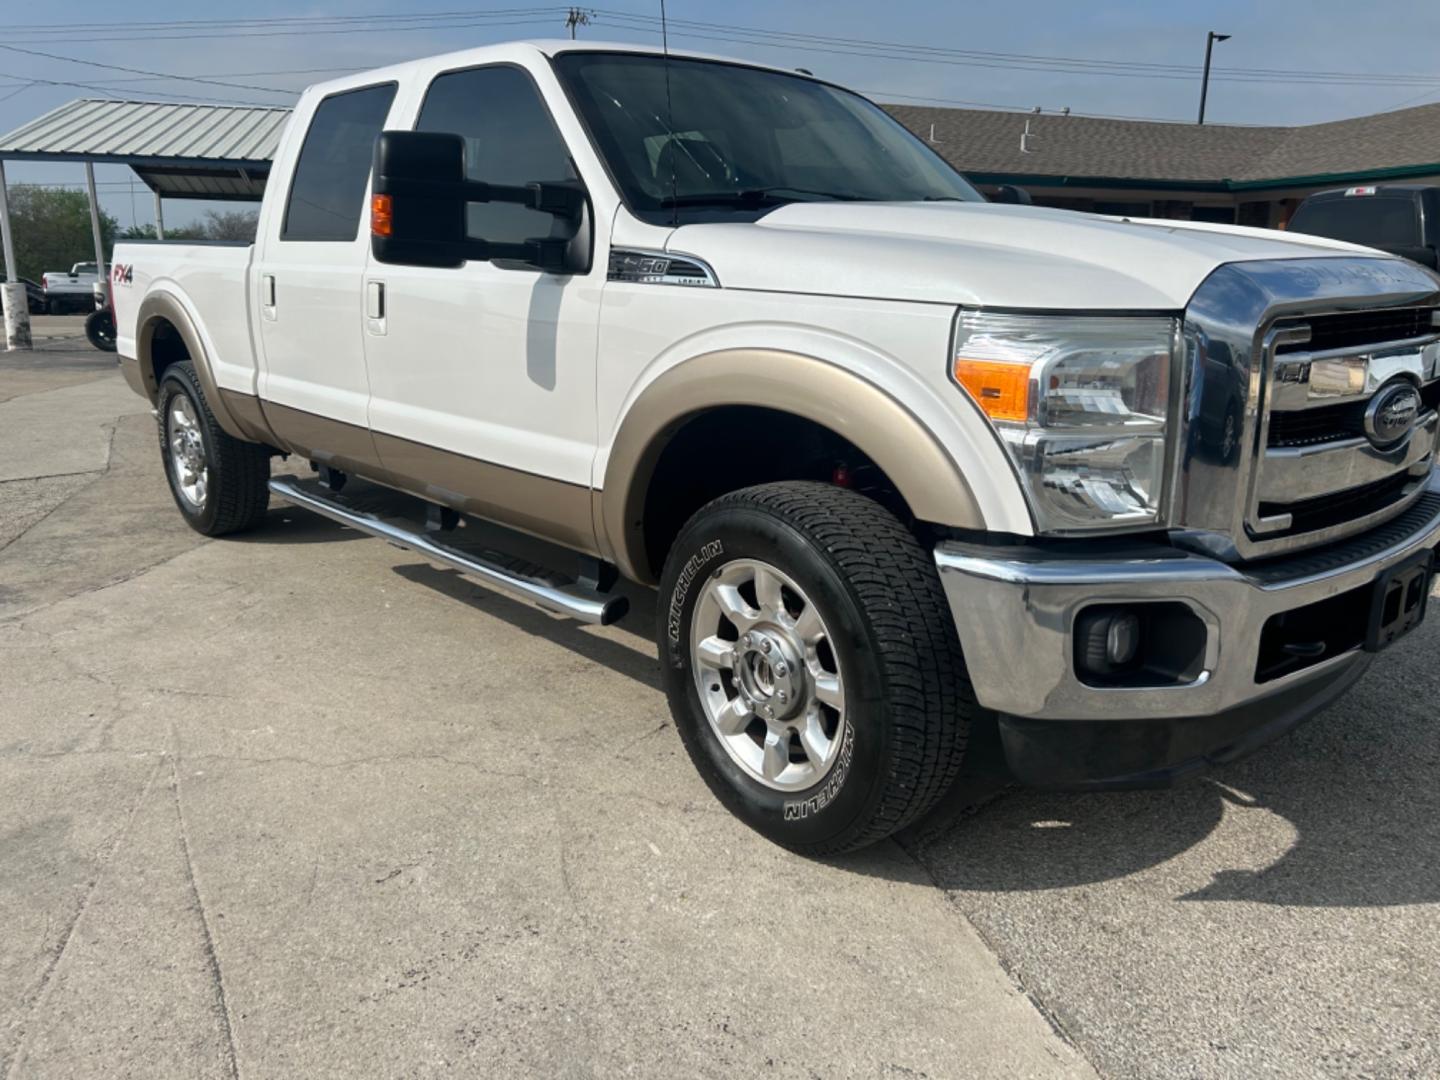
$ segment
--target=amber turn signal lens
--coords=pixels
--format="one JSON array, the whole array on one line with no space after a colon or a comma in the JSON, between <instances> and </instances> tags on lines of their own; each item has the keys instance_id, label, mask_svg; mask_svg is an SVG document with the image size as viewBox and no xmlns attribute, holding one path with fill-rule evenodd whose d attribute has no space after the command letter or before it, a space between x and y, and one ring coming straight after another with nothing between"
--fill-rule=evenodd
<instances>
[{"instance_id":1,"label":"amber turn signal lens","mask_svg":"<svg viewBox=\"0 0 1440 1080\"><path fill-rule=\"evenodd\" d=\"M955 357L953 368L955 378L992 420L1022 422L1027 421L1030 372L1029 365Z\"/></svg>"},{"instance_id":2,"label":"amber turn signal lens","mask_svg":"<svg viewBox=\"0 0 1440 1080\"><path fill-rule=\"evenodd\" d=\"M371 233L375 236L387 237L391 236L393 227L393 217L391 196L387 194L378 194L371 197Z\"/></svg>"}]
</instances>

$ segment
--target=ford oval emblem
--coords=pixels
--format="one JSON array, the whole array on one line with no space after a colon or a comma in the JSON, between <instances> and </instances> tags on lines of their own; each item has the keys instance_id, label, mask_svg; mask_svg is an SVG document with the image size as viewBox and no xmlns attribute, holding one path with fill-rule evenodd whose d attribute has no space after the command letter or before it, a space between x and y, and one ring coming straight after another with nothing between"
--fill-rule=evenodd
<instances>
[{"instance_id":1,"label":"ford oval emblem","mask_svg":"<svg viewBox=\"0 0 1440 1080\"><path fill-rule=\"evenodd\" d=\"M1420 394L1410 382L1400 382L1381 389L1373 397L1367 407L1364 416L1364 430L1369 440L1378 447L1387 447L1403 439L1411 432L1420 413L1421 403Z\"/></svg>"}]
</instances>

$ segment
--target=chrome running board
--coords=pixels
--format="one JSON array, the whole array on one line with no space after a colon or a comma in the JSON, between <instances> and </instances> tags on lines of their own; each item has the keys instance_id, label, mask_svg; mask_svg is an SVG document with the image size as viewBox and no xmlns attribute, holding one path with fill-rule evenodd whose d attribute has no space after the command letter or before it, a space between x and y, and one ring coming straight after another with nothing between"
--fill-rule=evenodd
<instances>
[{"instance_id":1,"label":"chrome running board","mask_svg":"<svg viewBox=\"0 0 1440 1080\"><path fill-rule=\"evenodd\" d=\"M305 490L293 477L271 479L268 483L270 492L288 502L416 553L546 609L588 623L606 625L616 622L629 609L626 597L604 594L576 583L546 581L505 566L497 558L461 550L438 541L421 526L384 518L362 509L347 506L345 497L325 491Z\"/></svg>"}]
</instances>

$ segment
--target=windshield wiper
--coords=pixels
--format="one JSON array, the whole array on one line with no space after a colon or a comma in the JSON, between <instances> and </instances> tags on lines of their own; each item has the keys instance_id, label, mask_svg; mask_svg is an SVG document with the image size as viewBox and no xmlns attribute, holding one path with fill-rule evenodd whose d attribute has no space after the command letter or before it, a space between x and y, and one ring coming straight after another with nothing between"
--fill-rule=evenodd
<instances>
[{"instance_id":1,"label":"windshield wiper","mask_svg":"<svg viewBox=\"0 0 1440 1080\"><path fill-rule=\"evenodd\" d=\"M664 208L695 206L728 206L750 208L808 200L803 197L812 196L819 200L836 201L864 201L867 197L856 194L831 192L781 185L735 191L724 191L697 193L663 197L658 204Z\"/></svg>"}]
</instances>

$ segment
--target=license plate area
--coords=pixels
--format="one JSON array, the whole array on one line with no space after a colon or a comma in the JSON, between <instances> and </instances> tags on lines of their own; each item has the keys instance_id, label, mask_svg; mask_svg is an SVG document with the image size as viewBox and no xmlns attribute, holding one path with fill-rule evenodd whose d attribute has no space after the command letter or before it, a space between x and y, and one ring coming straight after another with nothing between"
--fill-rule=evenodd
<instances>
[{"instance_id":1,"label":"license plate area","mask_svg":"<svg viewBox=\"0 0 1440 1080\"><path fill-rule=\"evenodd\" d=\"M1365 645L1366 651L1377 652L1389 646L1419 625L1426 613L1434 554L1427 550L1409 561L1386 572L1373 585L1368 628Z\"/></svg>"}]
</instances>

